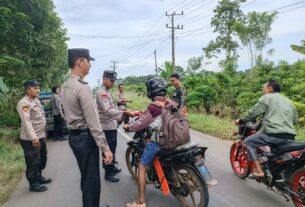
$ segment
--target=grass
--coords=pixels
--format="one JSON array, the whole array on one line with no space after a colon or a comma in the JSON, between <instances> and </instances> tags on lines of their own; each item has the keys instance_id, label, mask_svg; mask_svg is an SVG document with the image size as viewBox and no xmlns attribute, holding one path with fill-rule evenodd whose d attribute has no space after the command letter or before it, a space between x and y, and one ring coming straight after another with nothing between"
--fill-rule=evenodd
<instances>
[{"instance_id":1,"label":"grass","mask_svg":"<svg viewBox=\"0 0 305 207\"><path fill-rule=\"evenodd\" d=\"M228 140L234 139L233 133L237 131L237 128L232 119L226 118L221 118L214 116L201 113L194 113L190 112L188 117L192 129L208 134L214 136L224 139L230 139ZM133 92L126 92L126 98L134 100L128 104L128 107L133 110L140 110L144 111L150 102L148 98L142 96L138 96ZM305 127L297 127L297 135L296 139L299 141L305 141Z\"/></svg>"},{"instance_id":2,"label":"grass","mask_svg":"<svg viewBox=\"0 0 305 207\"><path fill-rule=\"evenodd\" d=\"M142 96L138 96L136 93L132 92L125 92L125 96L126 96L128 100L132 100L132 102L128 103L128 108L130 108L132 110L136 110L145 111L147 107L151 101L146 97Z\"/></svg>"},{"instance_id":3,"label":"grass","mask_svg":"<svg viewBox=\"0 0 305 207\"><path fill-rule=\"evenodd\" d=\"M25 167L24 160L23 152L21 146L17 143L0 138L0 206L3 206L4 203L20 179Z\"/></svg>"},{"instance_id":4,"label":"grass","mask_svg":"<svg viewBox=\"0 0 305 207\"><path fill-rule=\"evenodd\" d=\"M221 118L210 115L203 114L197 113L190 113L188 117L190 124L192 129L211 135L222 138L223 139L234 139L233 134L233 132L237 131L237 127L236 126L231 119L225 118Z\"/></svg>"}]
</instances>

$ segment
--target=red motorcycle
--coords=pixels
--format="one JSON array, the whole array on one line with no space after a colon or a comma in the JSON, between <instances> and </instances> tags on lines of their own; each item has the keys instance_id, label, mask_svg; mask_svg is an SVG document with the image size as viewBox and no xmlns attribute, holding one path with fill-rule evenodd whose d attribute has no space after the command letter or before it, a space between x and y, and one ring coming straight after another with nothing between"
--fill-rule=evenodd
<instances>
[{"instance_id":1,"label":"red motorcycle","mask_svg":"<svg viewBox=\"0 0 305 207\"><path fill-rule=\"evenodd\" d=\"M254 168L254 164L249 159L243 140L249 136L255 134L258 128L256 124L249 122L238 125L238 133L236 133L238 140L232 144L230 152L230 162L235 175L242 179L249 178L254 179L260 183L264 183L271 190L279 193L285 197L286 201L290 201L290 197L296 207L305 207L305 142L292 142L288 144L276 146L266 146L257 148L258 157L265 175L264 177L259 177L249 176Z\"/></svg>"}]
</instances>

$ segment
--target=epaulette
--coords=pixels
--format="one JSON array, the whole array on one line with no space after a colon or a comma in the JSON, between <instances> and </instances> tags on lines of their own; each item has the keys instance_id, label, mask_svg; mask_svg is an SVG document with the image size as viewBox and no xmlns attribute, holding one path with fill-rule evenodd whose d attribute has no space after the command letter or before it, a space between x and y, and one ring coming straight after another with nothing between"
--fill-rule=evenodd
<instances>
[{"instance_id":1,"label":"epaulette","mask_svg":"<svg viewBox=\"0 0 305 207\"><path fill-rule=\"evenodd\" d=\"M81 79L77 80L83 84L87 84L89 83Z\"/></svg>"}]
</instances>

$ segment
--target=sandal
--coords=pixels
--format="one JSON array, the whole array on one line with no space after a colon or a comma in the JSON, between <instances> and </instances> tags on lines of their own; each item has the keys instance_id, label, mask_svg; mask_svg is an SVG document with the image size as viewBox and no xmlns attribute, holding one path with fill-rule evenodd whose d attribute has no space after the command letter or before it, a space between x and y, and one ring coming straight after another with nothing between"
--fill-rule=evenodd
<instances>
[{"instance_id":1,"label":"sandal","mask_svg":"<svg viewBox=\"0 0 305 207\"><path fill-rule=\"evenodd\" d=\"M131 203L127 203L126 206L127 207L146 207L146 203L142 203L142 204L137 203L137 201L135 201Z\"/></svg>"}]
</instances>

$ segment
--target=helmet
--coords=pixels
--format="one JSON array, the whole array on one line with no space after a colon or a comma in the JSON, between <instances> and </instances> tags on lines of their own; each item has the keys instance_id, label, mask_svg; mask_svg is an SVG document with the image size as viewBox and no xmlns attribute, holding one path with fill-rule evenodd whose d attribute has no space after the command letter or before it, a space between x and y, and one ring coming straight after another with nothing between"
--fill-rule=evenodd
<instances>
[{"instance_id":1,"label":"helmet","mask_svg":"<svg viewBox=\"0 0 305 207\"><path fill-rule=\"evenodd\" d=\"M147 96L148 98L152 98L156 96L166 96L167 92L167 82L162 78L157 76L150 79L146 82Z\"/></svg>"}]
</instances>

